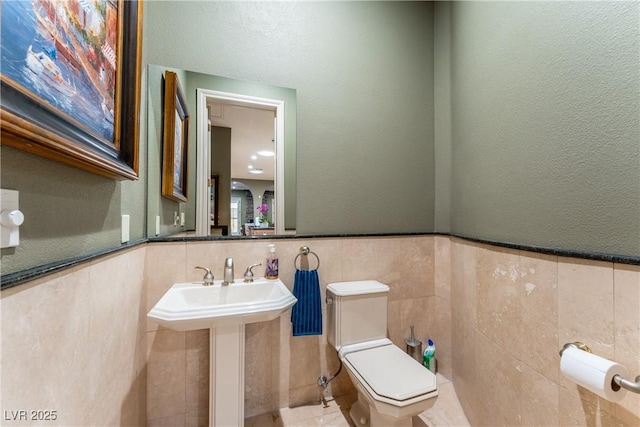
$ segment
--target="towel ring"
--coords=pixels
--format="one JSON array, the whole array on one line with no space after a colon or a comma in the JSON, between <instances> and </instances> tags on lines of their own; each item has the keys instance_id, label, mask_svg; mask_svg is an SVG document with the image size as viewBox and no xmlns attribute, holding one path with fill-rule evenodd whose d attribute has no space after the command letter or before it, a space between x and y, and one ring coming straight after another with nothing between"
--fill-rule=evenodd
<instances>
[{"instance_id":1,"label":"towel ring","mask_svg":"<svg viewBox=\"0 0 640 427\"><path fill-rule=\"evenodd\" d=\"M319 257L306 246L302 246L300 249L300 253L295 257L294 261L294 265L295 269L298 269L297 264L298 258L302 255L307 255L311 254L315 256L317 261L317 265L316 269L319 269L320 263Z\"/></svg>"}]
</instances>

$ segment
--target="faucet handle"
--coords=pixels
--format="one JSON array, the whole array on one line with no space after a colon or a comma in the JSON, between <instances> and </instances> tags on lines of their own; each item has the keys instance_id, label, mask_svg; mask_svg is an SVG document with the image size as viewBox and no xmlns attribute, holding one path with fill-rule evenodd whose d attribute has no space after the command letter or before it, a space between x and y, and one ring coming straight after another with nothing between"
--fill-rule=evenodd
<instances>
[{"instance_id":1,"label":"faucet handle","mask_svg":"<svg viewBox=\"0 0 640 427\"><path fill-rule=\"evenodd\" d=\"M206 272L203 278L203 286L209 286L213 285L214 281L214 277L209 268L197 266L193 269L201 269L206 271Z\"/></svg>"},{"instance_id":2,"label":"faucet handle","mask_svg":"<svg viewBox=\"0 0 640 427\"><path fill-rule=\"evenodd\" d=\"M245 283L249 283L253 282L254 274L252 271L252 268L257 266L261 266L261 263L256 263L258 264L254 264L248 267L247 268L244 274L244 281Z\"/></svg>"}]
</instances>

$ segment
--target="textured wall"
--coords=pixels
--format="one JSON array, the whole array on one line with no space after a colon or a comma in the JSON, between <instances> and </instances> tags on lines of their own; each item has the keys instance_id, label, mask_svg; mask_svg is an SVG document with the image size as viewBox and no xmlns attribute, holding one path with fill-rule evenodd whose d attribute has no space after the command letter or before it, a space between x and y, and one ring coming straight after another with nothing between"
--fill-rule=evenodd
<instances>
[{"instance_id":1,"label":"textured wall","mask_svg":"<svg viewBox=\"0 0 640 427\"><path fill-rule=\"evenodd\" d=\"M446 233L451 231L451 219L452 147L451 71L451 8L449 3L437 2L434 6L434 151L436 160L435 165L435 198L434 231Z\"/></svg>"},{"instance_id":2,"label":"textured wall","mask_svg":"<svg viewBox=\"0 0 640 427\"><path fill-rule=\"evenodd\" d=\"M433 59L431 5L427 3L369 2L155 2L147 2L146 14L148 22L146 33L148 62L205 73L297 89L297 198L297 229L299 233L429 231L433 229L434 194L433 115Z\"/></svg>"},{"instance_id":3,"label":"textured wall","mask_svg":"<svg viewBox=\"0 0 640 427\"><path fill-rule=\"evenodd\" d=\"M298 232L360 232L429 231L433 230L434 188L431 5L418 3L288 3L145 1L143 89L146 85L146 63L159 64L216 75L298 89ZM145 205L147 155L146 148L147 91L142 90L140 181L133 183L114 182L2 146L2 187L19 190L26 218L20 248L1 251L3 274L120 245L120 214L130 214L132 239L146 236ZM173 230L171 218L177 205L163 201L153 192L148 220L153 234L156 214L161 215L162 233ZM150 161L156 166L160 152L153 152ZM422 197L414 197L417 188Z\"/></svg>"},{"instance_id":4,"label":"textured wall","mask_svg":"<svg viewBox=\"0 0 640 427\"><path fill-rule=\"evenodd\" d=\"M146 161L140 161L141 180L125 182L108 179L9 147L2 146L1 151L2 162L1 173L2 189L19 190L20 208L26 218L20 229L20 245L15 248L2 249L2 275L51 262L63 260L113 247L120 246L121 233L120 229L122 213L130 215L130 237L132 241L144 238L144 208ZM141 158L145 159L146 148L141 146Z\"/></svg>"},{"instance_id":5,"label":"textured wall","mask_svg":"<svg viewBox=\"0 0 640 427\"><path fill-rule=\"evenodd\" d=\"M297 89L298 232L307 233L449 230L459 234L525 244L636 255L640 254L640 155L638 121L638 2L516 2L457 2L452 5L451 71L440 61L437 70L438 108L449 108L441 86L451 74L451 130L440 121L450 120L444 110L437 111L439 127L434 125L434 31L430 3L370 2L285 2L281 3L148 1L145 10L145 62ZM142 90L140 182L115 182L2 146L2 187L19 190L26 218L20 248L1 251L3 274L120 245L120 214L131 214L132 239L145 237L147 92ZM439 21L435 34L437 42L447 42L449 34ZM447 59L446 50L438 46L436 60ZM435 170L435 154L443 163ZM162 216L173 213L163 208Z\"/></svg>"},{"instance_id":6,"label":"textured wall","mask_svg":"<svg viewBox=\"0 0 640 427\"><path fill-rule=\"evenodd\" d=\"M451 228L454 234L524 244L640 256L640 175L639 2L454 2L452 6L452 59L453 167Z\"/></svg>"}]
</instances>

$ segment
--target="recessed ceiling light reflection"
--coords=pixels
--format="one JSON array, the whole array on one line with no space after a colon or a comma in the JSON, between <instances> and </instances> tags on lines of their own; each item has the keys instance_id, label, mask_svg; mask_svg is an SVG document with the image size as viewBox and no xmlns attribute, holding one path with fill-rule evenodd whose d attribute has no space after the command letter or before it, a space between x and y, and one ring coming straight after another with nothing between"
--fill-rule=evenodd
<instances>
[{"instance_id":1,"label":"recessed ceiling light reflection","mask_svg":"<svg viewBox=\"0 0 640 427\"><path fill-rule=\"evenodd\" d=\"M256 174L261 174L263 173L263 169L258 168L254 168L249 170L249 173Z\"/></svg>"},{"instance_id":2,"label":"recessed ceiling light reflection","mask_svg":"<svg viewBox=\"0 0 640 427\"><path fill-rule=\"evenodd\" d=\"M261 150L263 151L259 151L258 154L261 156L268 157L272 157L276 154L272 151L266 150Z\"/></svg>"}]
</instances>

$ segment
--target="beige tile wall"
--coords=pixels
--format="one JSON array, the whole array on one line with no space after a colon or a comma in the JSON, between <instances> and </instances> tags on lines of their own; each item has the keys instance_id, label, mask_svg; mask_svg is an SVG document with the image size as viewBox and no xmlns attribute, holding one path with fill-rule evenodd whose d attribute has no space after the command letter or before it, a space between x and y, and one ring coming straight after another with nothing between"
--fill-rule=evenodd
<instances>
[{"instance_id":1,"label":"beige tile wall","mask_svg":"<svg viewBox=\"0 0 640 427\"><path fill-rule=\"evenodd\" d=\"M434 236L435 250L435 267L434 267L436 303L436 324L432 336L436 344L437 366L438 372L447 378L452 378L452 354L451 347L452 325L451 318L452 314L451 309L451 281L452 277L451 264L451 249L449 236Z\"/></svg>"},{"instance_id":2,"label":"beige tile wall","mask_svg":"<svg viewBox=\"0 0 640 427\"><path fill-rule=\"evenodd\" d=\"M57 421L15 421L10 425L160 425L208 425L208 331L181 333L162 328L146 319L146 313L173 283L201 279L201 272L193 269L196 265L210 266L220 278L225 257L233 256L239 278L248 264L262 261L270 242L277 244L282 280L292 289L293 261L301 245L309 245L322 261L319 271L323 293L329 282L375 278L391 286L389 306L389 337L402 349L412 323L420 340L430 336L436 340L440 373L452 379L467 416L473 425L640 425L640 398L630 393L620 405L611 404L565 380L558 372L558 350L565 341L582 340L591 345L595 352L624 364L633 375L640 373L640 267L550 256L483 245L444 236L214 242L156 243L117 254L1 292L2 326L2 411L33 410L56 410ZM324 337L292 337L288 316L270 322L246 326L246 416L317 400L320 395L316 380L320 374L328 375L339 367L335 353ZM335 396L353 390L345 372L331 382Z\"/></svg>"},{"instance_id":3,"label":"beige tile wall","mask_svg":"<svg viewBox=\"0 0 640 427\"><path fill-rule=\"evenodd\" d=\"M389 306L389 337L404 349L410 325L414 325L417 337L423 339L435 333L436 316L435 309L436 301L434 275L434 238L430 236L414 237L274 240L219 242L192 242L181 244L151 244L147 250L146 279L148 286L147 310L151 308L174 282L202 280L202 271L193 270L195 266L206 266L212 268L215 278L222 277L225 257L233 257L236 277L241 277L247 265L264 261L269 243L275 243L280 263L280 279L293 290L294 260L302 245L308 245L320 258L319 274L323 296L327 283L350 280L375 279L390 285ZM327 376L338 369L338 361L335 351L327 342L325 336L292 337L289 316L282 317L267 323L246 325L245 413L247 417L280 408L319 400L321 394L316 380L322 374ZM208 384L208 338L203 331L184 333L172 332L148 320L148 395L147 416L149 425L206 425L208 410L207 394ZM347 374L343 371L331 384L333 394L338 395L353 390ZM253 271L263 276L264 271L260 266ZM315 266L315 260L311 258L311 267Z\"/></svg>"},{"instance_id":4,"label":"beige tile wall","mask_svg":"<svg viewBox=\"0 0 640 427\"><path fill-rule=\"evenodd\" d=\"M466 414L473 425L546 426L640 426L640 396L628 392L622 404L613 404L571 383L559 373L559 350L565 342L580 340L590 345L595 353L623 364L634 376L640 373L640 267L551 256L472 243L461 239L450 239L453 382Z\"/></svg>"},{"instance_id":5,"label":"beige tile wall","mask_svg":"<svg viewBox=\"0 0 640 427\"><path fill-rule=\"evenodd\" d=\"M0 305L2 313L2 377L1 384L3 425L12 426L28 425L65 426L123 426L144 425L146 414L146 377L145 373L146 343L143 269L146 248L139 247L58 273L2 292ZM55 419L35 420L31 418L31 411L55 411ZM13 421L12 411L27 411L27 420Z\"/></svg>"}]
</instances>

